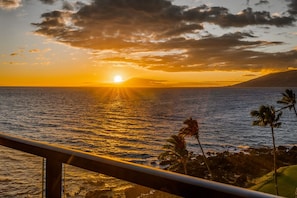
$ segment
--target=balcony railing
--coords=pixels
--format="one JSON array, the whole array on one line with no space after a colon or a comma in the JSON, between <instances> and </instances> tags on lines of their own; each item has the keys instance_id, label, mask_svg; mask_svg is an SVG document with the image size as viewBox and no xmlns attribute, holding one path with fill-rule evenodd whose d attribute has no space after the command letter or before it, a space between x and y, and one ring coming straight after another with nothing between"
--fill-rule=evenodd
<instances>
[{"instance_id":1,"label":"balcony railing","mask_svg":"<svg viewBox=\"0 0 297 198\"><path fill-rule=\"evenodd\" d=\"M46 159L45 182L45 194L47 198L57 197L61 197L62 189L62 163L67 164L81 168L110 176L144 186L176 195L184 197L244 197L248 198L253 197L257 198L276 197L272 195L233 186L189 176L170 172L154 168L136 164L117 160L102 156L91 155L91 154L51 145L35 141L29 140L0 133L0 145L42 157Z\"/></svg>"}]
</instances>

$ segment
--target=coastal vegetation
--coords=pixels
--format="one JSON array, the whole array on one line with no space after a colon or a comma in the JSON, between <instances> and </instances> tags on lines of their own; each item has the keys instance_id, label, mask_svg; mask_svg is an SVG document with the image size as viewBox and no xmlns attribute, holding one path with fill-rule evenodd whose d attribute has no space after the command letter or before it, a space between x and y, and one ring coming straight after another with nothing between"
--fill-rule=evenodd
<instances>
[{"instance_id":1,"label":"coastal vegetation","mask_svg":"<svg viewBox=\"0 0 297 198\"><path fill-rule=\"evenodd\" d=\"M181 166L175 166L174 171L206 179L210 179L216 181L242 187L249 188L256 185L258 187L253 187L254 190L261 190L257 184L257 179L270 172L273 177L273 180L269 179L266 183L273 181L274 185L273 186L274 192L270 190L264 192L285 196L283 186L279 190L278 179L281 184L286 183L286 178L290 178L284 175L284 173L288 174L295 171L296 167L291 170L291 165L297 165L297 146L290 147L276 146L275 133L275 128L279 128L281 125L280 119L282 115L282 110L286 109L293 110L297 116L295 105L296 104L295 93L290 89L286 89L281 98L277 103L284 105L278 109L271 105L261 105L258 110L251 110L250 115L255 118L251 125L264 127L268 126L270 129L272 140L272 148L268 147L250 148L233 153L228 151L220 152L209 152L205 153L199 138L199 132L198 121L191 118L186 119L184 123L186 127L181 128L175 138L179 137L186 144L186 141L184 138L188 136L196 138L202 154L195 155L187 150L187 152L183 152L187 161ZM172 170L171 168L174 163L174 158L168 164L164 157L171 154L165 151L159 155L160 165L165 165L165 169ZM293 192L292 188L297 187L297 183L290 186L290 192ZM288 171L282 171L284 168L277 169L280 167L288 167ZM186 145L183 146L186 150ZM271 171L273 166L273 173ZM292 181L296 179L295 176Z\"/></svg>"},{"instance_id":2,"label":"coastal vegetation","mask_svg":"<svg viewBox=\"0 0 297 198\"><path fill-rule=\"evenodd\" d=\"M279 194L285 197L291 198L295 198L295 194L297 181L297 165L290 165L292 166L287 166L279 168L278 171L279 176L278 177ZM252 186L250 189L267 193L270 193L274 191L273 171L255 180L256 185Z\"/></svg>"},{"instance_id":3,"label":"coastal vegetation","mask_svg":"<svg viewBox=\"0 0 297 198\"><path fill-rule=\"evenodd\" d=\"M194 137L197 141L199 146L202 153L203 158L205 165L207 168L211 178L213 178L211 170L208 164L207 157L206 159L205 153L201 144L199 137L199 128L197 120L194 120L191 118L184 120L184 124L187 125L187 126L180 129L178 136L184 137L187 136Z\"/></svg>"},{"instance_id":4,"label":"coastal vegetation","mask_svg":"<svg viewBox=\"0 0 297 198\"><path fill-rule=\"evenodd\" d=\"M166 150L158 156L158 159L162 161L163 165L168 165L168 170L175 171L182 169L184 174L188 174L187 171L187 164L190 159L191 159L192 153L193 152L188 152L187 148L186 147L186 143L184 137L179 135L173 135L167 140L168 144L167 144L162 147Z\"/></svg>"},{"instance_id":5,"label":"coastal vegetation","mask_svg":"<svg viewBox=\"0 0 297 198\"><path fill-rule=\"evenodd\" d=\"M296 105L296 100L295 93L290 89L286 89L284 93L282 93L283 96L281 100L277 101L277 103L285 105L282 109L287 109L291 110L293 109L296 116L297 118L297 113L295 105Z\"/></svg>"},{"instance_id":6,"label":"coastal vegetation","mask_svg":"<svg viewBox=\"0 0 297 198\"><path fill-rule=\"evenodd\" d=\"M273 158L274 164L273 162L274 170L274 177L275 185L276 195L279 195L277 181L277 176L276 157L276 148L275 141L274 128L277 128L281 126L281 122L279 122L279 120L282 114L282 112L280 112L276 113L275 108L272 106L267 106L261 105L263 106L260 106L259 110L255 110L251 111L251 116L255 117L258 119L253 121L253 125L259 126L263 126L264 127L268 125L270 126L272 138L273 148Z\"/></svg>"}]
</instances>

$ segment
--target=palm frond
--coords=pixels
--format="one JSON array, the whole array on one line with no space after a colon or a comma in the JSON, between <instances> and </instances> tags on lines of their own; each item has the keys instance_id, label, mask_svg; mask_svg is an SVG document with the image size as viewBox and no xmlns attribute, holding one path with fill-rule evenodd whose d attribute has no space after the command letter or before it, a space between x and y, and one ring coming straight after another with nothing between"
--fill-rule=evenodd
<instances>
[{"instance_id":1,"label":"palm frond","mask_svg":"<svg viewBox=\"0 0 297 198\"><path fill-rule=\"evenodd\" d=\"M199 135L199 128L197 120L193 120L191 116L190 118L186 119L183 123L183 124L187 125L187 126L180 129L179 134L179 135L186 136L195 136Z\"/></svg>"},{"instance_id":2,"label":"palm frond","mask_svg":"<svg viewBox=\"0 0 297 198\"><path fill-rule=\"evenodd\" d=\"M158 157L158 158L161 162L161 164L166 165L168 169L173 171L182 170L186 173L186 163L190 160L192 155L186 148L186 143L184 137L185 136L177 135L173 135L167 140L167 144L163 146L164 152L161 153Z\"/></svg>"},{"instance_id":3,"label":"palm frond","mask_svg":"<svg viewBox=\"0 0 297 198\"><path fill-rule=\"evenodd\" d=\"M277 101L278 104L282 104L287 106L284 108L289 108L290 111L293 107L294 107L296 103L296 99L295 94L293 91L294 90L288 89L287 88L283 94L282 92L282 96L281 100Z\"/></svg>"}]
</instances>

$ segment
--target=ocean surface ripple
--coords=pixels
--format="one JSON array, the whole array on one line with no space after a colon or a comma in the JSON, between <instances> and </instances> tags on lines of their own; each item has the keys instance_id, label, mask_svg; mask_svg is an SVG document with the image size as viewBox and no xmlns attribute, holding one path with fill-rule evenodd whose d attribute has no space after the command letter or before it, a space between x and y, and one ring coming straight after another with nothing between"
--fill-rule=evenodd
<instances>
[{"instance_id":1,"label":"ocean surface ripple","mask_svg":"<svg viewBox=\"0 0 297 198\"><path fill-rule=\"evenodd\" d=\"M109 156L119 159L151 166L158 166L157 156L162 152L162 147L170 136L177 133L182 126L185 119L191 117L198 120L201 141L206 151L229 151L236 152L243 148L250 147L271 146L271 136L270 129L252 126L251 110L256 110L261 105L272 105L278 108L277 100L281 99L284 88L171 88L156 89L152 88L0 88L0 131L9 134L49 143L92 153L92 154ZM26 156L26 163L22 162L32 170L38 166L39 172L33 171L30 175L34 180L41 171L40 167L42 163L40 158L29 160L32 156L22 153L12 154L16 151L0 147L5 152L1 152L1 168L0 182L4 184L0 188L0 192L8 191L5 195L10 198L8 189L12 187L11 182L22 183L21 175L17 180L11 175L15 172L21 172L22 167L18 167L22 156ZM285 111L282 118L283 125L276 132L276 145L292 146L296 144L296 119L293 112ZM22 189L18 192L19 197L26 197L25 194L30 194L34 197L34 192L40 192L40 186L33 186ZM189 138L189 149L196 153L200 152L195 141ZM10 173L6 172L8 166L14 166L9 168ZM72 181L76 178L73 172ZM26 192L28 188L31 192Z\"/></svg>"}]
</instances>

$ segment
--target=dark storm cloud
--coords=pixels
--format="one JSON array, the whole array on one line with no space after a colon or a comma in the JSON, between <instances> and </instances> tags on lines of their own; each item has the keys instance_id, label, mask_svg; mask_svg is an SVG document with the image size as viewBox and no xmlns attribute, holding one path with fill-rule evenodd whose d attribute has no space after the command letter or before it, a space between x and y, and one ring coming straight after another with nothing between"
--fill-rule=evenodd
<instances>
[{"instance_id":1,"label":"dark storm cloud","mask_svg":"<svg viewBox=\"0 0 297 198\"><path fill-rule=\"evenodd\" d=\"M260 0L259 2L255 4L256 6L265 4L269 4L269 1L267 0Z\"/></svg>"},{"instance_id":2,"label":"dark storm cloud","mask_svg":"<svg viewBox=\"0 0 297 198\"><path fill-rule=\"evenodd\" d=\"M290 7L289 12L289 13L293 15L297 15L297 1L295 0L291 0L291 3L289 5L289 9Z\"/></svg>"},{"instance_id":3,"label":"dark storm cloud","mask_svg":"<svg viewBox=\"0 0 297 198\"><path fill-rule=\"evenodd\" d=\"M52 4L56 2L56 0L39 0L43 3L48 4Z\"/></svg>"},{"instance_id":4,"label":"dark storm cloud","mask_svg":"<svg viewBox=\"0 0 297 198\"><path fill-rule=\"evenodd\" d=\"M64 1L63 4L63 9L66 10L74 10L74 6L70 3L66 1Z\"/></svg>"},{"instance_id":5,"label":"dark storm cloud","mask_svg":"<svg viewBox=\"0 0 297 198\"><path fill-rule=\"evenodd\" d=\"M98 51L103 50L113 50L119 52L103 60L112 61L118 60L133 63L151 70L176 71L225 70L257 70L267 67L273 69L296 65L296 51L285 53L268 53L252 51L251 49L259 47L282 44L282 42L246 41L250 38L256 39L252 32L239 32L227 34L219 37L215 37L209 33L205 34L203 24L208 23L218 25L225 28L232 27L244 27L250 25L268 25L281 27L293 24L295 18L284 16L278 16L272 17L268 11L254 12L250 7L236 14L231 14L225 7L211 7L204 5L194 8L173 5L171 1L163 0L96 0L89 4L75 4L64 3L65 10L48 12L42 15L43 22L33 24L39 28L35 32L44 35L49 36L61 42L77 47L86 48ZM74 12L74 8L79 7L78 11ZM139 52L148 52L143 54Z\"/></svg>"},{"instance_id":6,"label":"dark storm cloud","mask_svg":"<svg viewBox=\"0 0 297 198\"><path fill-rule=\"evenodd\" d=\"M189 24L185 21L182 21L182 15L183 7L173 6L170 1L160 0L149 0L151 1L143 0L107 0L103 1L97 0L93 4L83 7L75 16L78 20L76 24L85 28L93 28L88 24L93 24L100 28L100 32L106 31L107 33L116 31L120 31L121 34L130 37L132 31L134 33L134 37L138 33L154 34L154 38L160 38L164 35L171 34L174 32L178 33L188 30L193 31L196 29L201 29L200 24Z\"/></svg>"},{"instance_id":7,"label":"dark storm cloud","mask_svg":"<svg viewBox=\"0 0 297 198\"><path fill-rule=\"evenodd\" d=\"M282 69L287 69L288 65L297 65L297 51L292 51L285 53L269 53L257 52L249 50L249 47L253 47L270 45L274 45L275 43L264 42L260 41L252 42L242 41L239 39L250 34L234 33L236 34L229 34L216 38L207 38L199 40L189 40L181 38L177 39L173 39L163 44L162 47L165 51L173 48L182 50L187 49L182 53L177 56L173 54L164 56L154 57L149 56L143 57L140 62L135 62L149 69L154 70L162 70L174 72L181 71L201 71L210 70L208 71L217 70L225 71L236 70L250 70L255 71L267 68L275 70ZM120 61L123 57L119 57Z\"/></svg>"},{"instance_id":8,"label":"dark storm cloud","mask_svg":"<svg viewBox=\"0 0 297 198\"><path fill-rule=\"evenodd\" d=\"M237 14L230 14L226 8L220 7L209 7L205 5L189 10L184 13L186 19L190 20L188 21L208 22L219 25L223 27L243 27L249 25L258 25L262 24L266 25L282 26L291 25L296 20L292 17L286 17L288 16L280 17L272 17L269 12L265 11L259 12L253 12L252 8L248 8L244 10Z\"/></svg>"}]
</instances>

